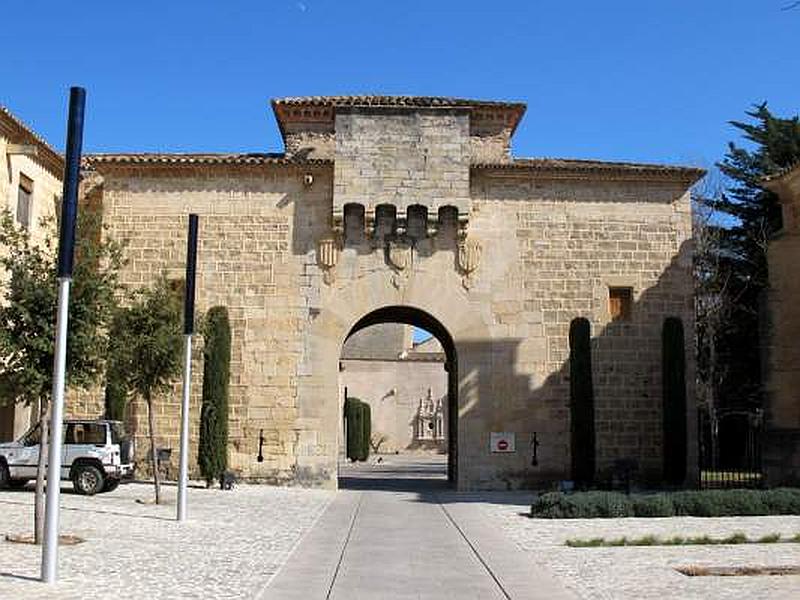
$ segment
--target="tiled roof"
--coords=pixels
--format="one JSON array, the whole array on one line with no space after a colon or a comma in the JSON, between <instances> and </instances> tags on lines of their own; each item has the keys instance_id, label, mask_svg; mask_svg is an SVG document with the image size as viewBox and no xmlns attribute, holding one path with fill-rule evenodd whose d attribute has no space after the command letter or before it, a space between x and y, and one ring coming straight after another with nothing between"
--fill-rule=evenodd
<instances>
[{"instance_id":1,"label":"tiled roof","mask_svg":"<svg viewBox=\"0 0 800 600\"><path fill-rule=\"evenodd\" d=\"M0 131L5 131L12 143L35 145L39 153L37 157L44 167L59 179L63 176L64 162L63 156L54 149L30 127L17 117L5 106L0 105Z\"/></svg>"},{"instance_id":2,"label":"tiled roof","mask_svg":"<svg viewBox=\"0 0 800 600\"><path fill-rule=\"evenodd\" d=\"M453 108L458 107L497 107L525 109L527 105L519 102L493 101L466 99L451 97L408 96L366 95L350 95L346 96L314 96L277 98L272 101L272 105L296 105L345 107L346 106L365 106L388 107L392 106Z\"/></svg>"},{"instance_id":3,"label":"tiled roof","mask_svg":"<svg viewBox=\"0 0 800 600\"><path fill-rule=\"evenodd\" d=\"M506 163L481 163L472 165L472 169L490 170L560 172L576 172L626 176L657 177L685 179L696 181L705 175L705 170L700 168L668 165L593 160L551 158L518 158Z\"/></svg>"},{"instance_id":4,"label":"tiled roof","mask_svg":"<svg viewBox=\"0 0 800 600\"><path fill-rule=\"evenodd\" d=\"M319 159L311 159L287 157L283 154L263 153L204 153L200 154L154 153L121 153L119 154L94 154L85 156L84 161L88 166L101 165L153 165L176 166L213 165L295 165L320 166L331 165L331 161Z\"/></svg>"},{"instance_id":5,"label":"tiled roof","mask_svg":"<svg viewBox=\"0 0 800 600\"><path fill-rule=\"evenodd\" d=\"M453 108L468 109L471 113L471 124L478 127L489 126L490 128L507 127L513 132L519 123L526 109L526 103L499 101L477 100L449 97L369 95L350 95L346 96L315 96L278 98L272 100L272 106L282 135L286 141L287 127L306 127L310 124L317 126L322 125L331 130L334 126L334 115L337 109L356 107L365 108Z\"/></svg>"}]
</instances>

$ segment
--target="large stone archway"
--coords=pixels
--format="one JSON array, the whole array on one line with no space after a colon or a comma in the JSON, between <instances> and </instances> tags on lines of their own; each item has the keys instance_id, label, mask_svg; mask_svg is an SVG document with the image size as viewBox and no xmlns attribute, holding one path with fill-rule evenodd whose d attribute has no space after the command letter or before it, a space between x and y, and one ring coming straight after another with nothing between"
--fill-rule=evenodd
<instances>
[{"instance_id":1,"label":"large stone archway","mask_svg":"<svg viewBox=\"0 0 800 600\"><path fill-rule=\"evenodd\" d=\"M388 273L375 273L369 277L341 280L323 297L325 305L314 318L309 330L306 364L307 376L299 378L298 401L301 414L315 423L315 427L323 432L326 450L322 464L316 456L298 457L298 465L333 481L336 477L336 463L340 417L338 381L338 364L342 346L347 337L362 328L379 323L396 322L422 327L439 339L447 355L449 417L448 476L454 486L464 487L467 483L459 478L459 447L470 445L462 441L468 434L461 431L466 415L465 407L476 405L475 388L460 385L459 373L474 372L476 356L470 354L469 347L479 340L487 340L488 332L476 307L471 306L458 277L448 282L439 275L421 273L409 276L409 287L399 288L387 283Z\"/></svg>"}]
</instances>

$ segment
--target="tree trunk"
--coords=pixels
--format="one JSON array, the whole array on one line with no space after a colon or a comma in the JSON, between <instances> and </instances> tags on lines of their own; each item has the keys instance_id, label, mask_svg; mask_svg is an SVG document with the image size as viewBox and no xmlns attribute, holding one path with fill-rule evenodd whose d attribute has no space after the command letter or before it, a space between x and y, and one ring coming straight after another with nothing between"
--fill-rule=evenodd
<instances>
[{"instance_id":1,"label":"tree trunk","mask_svg":"<svg viewBox=\"0 0 800 600\"><path fill-rule=\"evenodd\" d=\"M44 501L45 479L47 467L49 418L49 403L43 399L40 402L39 418L40 436L39 452L37 468L37 474L34 501L34 534L35 544L39 545L43 542L44 528ZM60 481L56 481L53 485L60 485Z\"/></svg>"},{"instance_id":2,"label":"tree trunk","mask_svg":"<svg viewBox=\"0 0 800 600\"><path fill-rule=\"evenodd\" d=\"M151 456L154 483L155 499L155 504L160 504L160 479L155 441L154 409L153 407L152 398L149 394L145 397L148 409L148 419Z\"/></svg>"}]
</instances>

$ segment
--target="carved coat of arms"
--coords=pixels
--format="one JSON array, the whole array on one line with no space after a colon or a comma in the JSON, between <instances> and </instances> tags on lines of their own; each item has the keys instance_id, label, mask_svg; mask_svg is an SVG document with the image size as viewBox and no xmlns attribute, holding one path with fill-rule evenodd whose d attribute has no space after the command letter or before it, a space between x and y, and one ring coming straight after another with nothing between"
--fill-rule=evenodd
<instances>
[{"instance_id":1,"label":"carved coat of arms","mask_svg":"<svg viewBox=\"0 0 800 600\"><path fill-rule=\"evenodd\" d=\"M483 248L481 242L474 238L468 238L459 244L458 255L459 266L465 274L469 275L477 269L480 264Z\"/></svg>"},{"instance_id":2,"label":"carved coat of arms","mask_svg":"<svg viewBox=\"0 0 800 600\"><path fill-rule=\"evenodd\" d=\"M387 252L389 262L397 269L401 271L409 266L411 259L411 249L409 245L401 242L389 242Z\"/></svg>"},{"instance_id":3,"label":"carved coat of arms","mask_svg":"<svg viewBox=\"0 0 800 600\"><path fill-rule=\"evenodd\" d=\"M334 269L338 262L340 249L338 242L335 237L330 236L324 238L319 241L317 251L317 260L318 264L323 270L323 278L326 284L330 284L335 280Z\"/></svg>"}]
</instances>

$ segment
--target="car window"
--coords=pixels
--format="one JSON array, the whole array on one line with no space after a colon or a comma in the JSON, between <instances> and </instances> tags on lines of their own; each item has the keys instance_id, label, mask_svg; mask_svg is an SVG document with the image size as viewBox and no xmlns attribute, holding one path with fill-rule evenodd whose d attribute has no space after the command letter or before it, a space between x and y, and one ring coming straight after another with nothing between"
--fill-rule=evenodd
<instances>
[{"instance_id":1,"label":"car window","mask_svg":"<svg viewBox=\"0 0 800 600\"><path fill-rule=\"evenodd\" d=\"M38 424L33 429L28 432L21 440L24 446L34 446L40 444L40 428Z\"/></svg>"},{"instance_id":2,"label":"car window","mask_svg":"<svg viewBox=\"0 0 800 600\"><path fill-rule=\"evenodd\" d=\"M128 441L128 436L124 426L122 423L111 423L111 428L112 444L118 444L124 441Z\"/></svg>"},{"instance_id":3,"label":"car window","mask_svg":"<svg viewBox=\"0 0 800 600\"><path fill-rule=\"evenodd\" d=\"M99 423L68 423L66 430L65 444L82 445L88 444L95 445L106 445L106 429L104 425Z\"/></svg>"}]
</instances>

